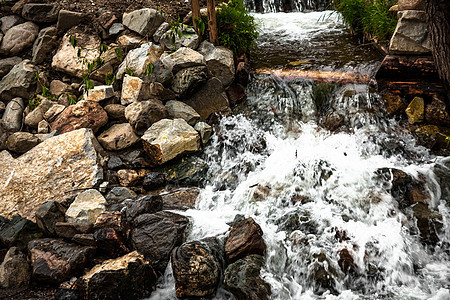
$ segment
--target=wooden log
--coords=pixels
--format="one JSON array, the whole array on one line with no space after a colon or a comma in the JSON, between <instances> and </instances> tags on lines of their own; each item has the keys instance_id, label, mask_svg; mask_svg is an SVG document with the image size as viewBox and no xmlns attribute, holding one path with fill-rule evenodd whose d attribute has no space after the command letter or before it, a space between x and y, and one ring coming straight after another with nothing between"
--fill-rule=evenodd
<instances>
[{"instance_id":1,"label":"wooden log","mask_svg":"<svg viewBox=\"0 0 450 300\"><path fill-rule=\"evenodd\" d=\"M218 43L218 31L216 18L215 1L216 0L207 0L208 21L209 32L209 36L210 42L217 46Z\"/></svg>"},{"instance_id":2,"label":"wooden log","mask_svg":"<svg viewBox=\"0 0 450 300\"><path fill-rule=\"evenodd\" d=\"M199 0L191 0L192 16L192 18L193 26L196 32L200 39L201 41L202 34L199 29L197 25L197 21L202 19L201 18L200 11L200 7Z\"/></svg>"},{"instance_id":3,"label":"wooden log","mask_svg":"<svg viewBox=\"0 0 450 300\"><path fill-rule=\"evenodd\" d=\"M430 97L434 94L443 94L444 92L443 86L438 81L422 80L403 81L397 80L386 80L382 79L377 81L378 85L378 90L380 93L384 91L389 91L390 94L399 95L403 97L407 96L416 97L414 96Z\"/></svg>"},{"instance_id":4,"label":"wooden log","mask_svg":"<svg viewBox=\"0 0 450 300\"><path fill-rule=\"evenodd\" d=\"M385 57L376 73L376 80L391 78L397 80L420 79L439 80L437 71L435 65L431 56L409 56L389 55Z\"/></svg>"}]
</instances>

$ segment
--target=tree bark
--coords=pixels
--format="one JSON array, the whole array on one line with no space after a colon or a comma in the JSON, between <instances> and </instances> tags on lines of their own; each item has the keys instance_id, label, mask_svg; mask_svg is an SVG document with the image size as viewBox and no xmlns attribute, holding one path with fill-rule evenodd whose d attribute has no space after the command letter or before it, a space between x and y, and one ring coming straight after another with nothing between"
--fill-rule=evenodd
<instances>
[{"instance_id":1,"label":"tree bark","mask_svg":"<svg viewBox=\"0 0 450 300\"><path fill-rule=\"evenodd\" d=\"M217 46L218 43L218 31L216 18L215 1L216 0L207 0L208 21L209 35L210 42Z\"/></svg>"},{"instance_id":2,"label":"tree bark","mask_svg":"<svg viewBox=\"0 0 450 300\"><path fill-rule=\"evenodd\" d=\"M198 35L201 41L202 35L202 34L199 30L197 25L197 21L200 20L201 20L199 0L191 0L192 16L193 26Z\"/></svg>"},{"instance_id":3,"label":"tree bark","mask_svg":"<svg viewBox=\"0 0 450 300\"><path fill-rule=\"evenodd\" d=\"M450 0L425 0L426 6L427 24L431 39L433 58L437 68L439 77L441 80L443 85L447 92L447 97L449 97L450 91Z\"/></svg>"}]
</instances>

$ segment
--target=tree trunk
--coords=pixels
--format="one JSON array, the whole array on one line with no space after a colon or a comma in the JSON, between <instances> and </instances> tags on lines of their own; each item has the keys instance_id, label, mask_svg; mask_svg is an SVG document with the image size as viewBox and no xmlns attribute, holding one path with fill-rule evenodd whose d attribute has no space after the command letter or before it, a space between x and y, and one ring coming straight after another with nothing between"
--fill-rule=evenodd
<instances>
[{"instance_id":1,"label":"tree trunk","mask_svg":"<svg viewBox=\"0 0 450 300\"><path fill-rule=\"evenodd\" d=\"M201 41L202 35L197 25L197 23L200 19L201 20L199 0L191 0L192 16L193 26L198 35Z\"/></svg>"},{"instance_id":2,"label":"tree trunk","mask_svg":"<svg viewBox=\"0 0 450 300\"><path fill-rule=\"evenodd\" d=\"M218 31L216 18L215 1L216 0L207 0L208 21L209 35L210 42L217 46L218 43Z\"/></svg>"},{"instance_id":3,"label":"tree trunk","mask_svg":"<svg viewBox=\"0 0 450 300\"><path fill-rule=\"evenodd\" d=\"M426 9L428 30L431 37L433 59L434 59L438 72L438 74L447 92L447 96L449 96L450 86L450 0L425 0L426 4Z\"/></svg>"}]
</instances>

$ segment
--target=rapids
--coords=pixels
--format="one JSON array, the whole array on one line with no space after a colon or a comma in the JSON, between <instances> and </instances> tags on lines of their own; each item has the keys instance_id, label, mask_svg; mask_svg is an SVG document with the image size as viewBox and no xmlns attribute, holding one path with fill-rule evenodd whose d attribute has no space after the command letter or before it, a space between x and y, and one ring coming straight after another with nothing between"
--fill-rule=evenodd
<instances>
[{"instance_id":1,"label":"rapids","mask_svg":"<svg viewBox=\"0 0 450 300\"><path fill-rule=\"evenodd\" d=\"M193 226L188 237L188 242L210 236L223 236L229 228L227 224L238 214L253 217L264 231L264 239L268 247L262 276L271 286L273 299L450 299L449 208L434 171L437 165L449 164L449 159L432 155L426 148L416 145L414 138L393 119L387 118L373 85L360 84L318 83L300 79L288 80L265 74L253 76L247 89L248 101L236 109L233 115L222 119L215 129L215 133L201 157L210 167L195 209L179 213L190 216ZM296 12L287 14L283 13L254 14L262 26L257 50L253 53L256 67L289 68L314 68L320 70L344 71L372 74L380 59L378 54L367 48L361 47L346 33L338 14L327 12ZM441 214L443 227L439 234L439 242L433 247L421 243L416 224L410 210L401 208L388 191L389 181L380 179L376 172L379 168L397 168L424 182L425 190L429 197L429 207ZM150 299L176 299L170 264L165 275ZM331 112L343 116L340 129L330 131L324 124ZM353 258L352 272L343 272L338 263L344 250ZM234 299L232 295L220 288L215 299ZM291 61L304 61L295 65Z\"/></svg>"}]
</instances>

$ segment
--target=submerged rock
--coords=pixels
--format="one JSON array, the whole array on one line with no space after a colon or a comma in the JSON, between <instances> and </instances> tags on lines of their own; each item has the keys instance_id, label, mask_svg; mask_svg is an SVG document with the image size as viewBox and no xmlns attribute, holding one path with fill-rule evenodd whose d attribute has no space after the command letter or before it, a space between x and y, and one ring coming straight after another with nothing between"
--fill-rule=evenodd
<instances>
[{"instance_id":1,"label":"submerged rock","mask_svg":"<svg viewBox=\"0 0 450 300\"><path fill-rule=\"evenodd\" d=\"M437 212L433 211L429 208L427 204L417 203L412 208L414 217L416 218L417 222L416 224L419 230L421 239L423 243L428 244L435 245L439 240L438 234L444 225L442 216Z\"/></svg>"},{"instance_id":2,"label":"submerged rock","mask_svg":"<svg viewBox=\"0 0 450 300\"><path fill-rule=\"evenodd\" d=\"M87 129L81 129L58 136L46 140L17 159L13 159L7 151L0 152L0 182L4 183L0 192L0 198L2 202L0 209L0 215L8 217L18 214L28 218L33 219L36 211L43 202L50 201L60 201L76 188L89 188L95 185L103 178L103 173L96 149L100 148L91 130Z\"/></svg>"}]
</instances>

